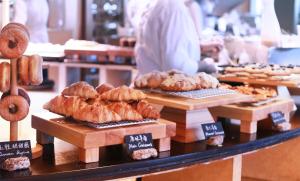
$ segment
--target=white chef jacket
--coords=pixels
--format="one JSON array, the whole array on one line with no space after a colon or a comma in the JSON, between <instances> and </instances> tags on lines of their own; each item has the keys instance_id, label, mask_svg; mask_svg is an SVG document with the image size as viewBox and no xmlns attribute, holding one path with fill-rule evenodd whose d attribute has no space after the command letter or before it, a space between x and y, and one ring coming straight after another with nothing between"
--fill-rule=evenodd
<instances>
[{"instance_id":1,"label":"white chef jacket","mask_svg":"<svg viewBox=\"0 0 300 181\"><path fill-rule=\"evenodd\" d=\"M200 44L198 35L191 16L183 0L153 0L152 4L148 8L144 13L139 27L137 39L137 44L135 49L137 65L140 74L145 74L154 70L165 71L172 69L177 69L189 74L193 74L197 72L198 68L198 62L200 59Z\"/></svg>"},{"instance_id":2,"label":"white chef jacket","mask_svg":"<svg viewBox=\"0 0 300 181\"><path fill-rule=\"evenodd\" d=\"M13 19L13 22L17 22L26 25L29 31L30 35L30 41L34 43L47 43L48 41L48 35L47 26L49 11L48 3L47 0L16 0L15 3L15 15Z\"/></svg>"}]
</instances>

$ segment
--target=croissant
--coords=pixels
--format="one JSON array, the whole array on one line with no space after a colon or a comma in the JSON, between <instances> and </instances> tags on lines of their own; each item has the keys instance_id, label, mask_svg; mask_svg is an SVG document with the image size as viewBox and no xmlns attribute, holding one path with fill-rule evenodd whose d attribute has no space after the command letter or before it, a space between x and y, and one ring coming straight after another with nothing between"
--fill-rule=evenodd
<instances>
[{"instance_id":1,"label":"croissant","mask_svg":"<svg viewBox=\"0 0 300 181\"><path fill-rule=\"evenodd\" d=\"M160 113L151 105L146 101L144 100L140 101L138 103L134 103L132 106L136 109L138 113L140 113L143 117L144 118L158 119L160 117Z\"/></svg>"},{"instance_id":2,"label":"croissant","mask_svg":"<svg viewBox=\"0 0 300 181\"><path fill-rule=\"evenodd\" d=\"M96 89L97 92L99 92L97 93L101 95L102 94L105 92L106 92L115 88L115 87L110 84L106 83L105 83L101 85L99 85Z\"/></svg>"},{"instance_id":3,"label":"croissant","mask_svg":"<svg viewBox=\"0 0 300 181\"><path fill-rule=\"evenodd\" d=\"M109 109L115 112L120 116L122 120L132 120L136 121L143 120L142 114L141 116L135 109L134 109L128 104L124 102L113 102L115 103L110 103L108 106Z\"/></svg>"},{"instance_id":4,"label":"croissant","mask_svg":"<svg viewBox=\"0 0 300 181\"><path fill-rule=\"evenodd\" d=\"M88 104L82 100L84 99L82 99L78 97L69 97L61 96L57 96L51 100L43 106L43 108L52 112L55 113L66 116L72 116L79 108L84 106Z\"/></svg>"},{"instance_id":5,"label":"croissant","mask_svg":"<svg viewBox=\"0 0 300 181\"><path fill-rule=\"evenodd\" d=\"M101 95L101 99L103 100L110 101L136 101L141 100L146 98L146 96L143 92L138 90L132 89L126 86L122 86L117 88L116 88L106 92Z\"/></svg>"},{"instance_id":6,"label":"croissant","mask_svg":"<svg viewBox=\"0 0 300 181\"><path fill-rule=\"evenodd\" d=\"M80 106L79 108L75 113L74 111L73 117L74 119L84 121L90 122L98 124L99 123L104 123L108 122L121 121L121 117L116 113L108 109L106 106L102 105L95 106L91 105Z\"/></svg>"},{"instance_id":7,"label":"croissant","mask_svg":"<svg viewBox=\"0 0 300 181\"><path fill-rule=\"evenodd\" d=\"M69 96L77 96L88 99L89 98L96 98L98 95L97 91L90 85L86 82L81 81L73 84L63 90L62 95Z\"/></svg>"}]
</instances>

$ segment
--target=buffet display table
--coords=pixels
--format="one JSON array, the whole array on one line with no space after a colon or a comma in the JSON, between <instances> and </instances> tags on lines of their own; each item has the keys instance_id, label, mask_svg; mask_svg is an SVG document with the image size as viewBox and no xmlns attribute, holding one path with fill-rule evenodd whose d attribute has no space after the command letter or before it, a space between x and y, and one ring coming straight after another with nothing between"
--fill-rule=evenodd
<instances>
[{"instance_id":1,"label":"buffet display table","mask_svg":"<svg viewBox=\"0 0 300 181\"><path fill-rule=\"evenodd\" d=\"M141 161L132 161L124 152L122 146L113 146L100 149L100 156L104 158L101 162L86 164L80 162L77 158L78 153L75 148L63 142L56 140L60 144L55 144L55 149L53 144L44 145L44 153L43 157L32 161L32 165L30 169L11 173L2 171L0 173L1 180L15 180L19 179L26 180L36 180L49 179L56 180L71 179L75 180L102 179L114 179L130 177L139 177L162 173L162 179L170 171L177 171L171 174L179 179L183 177L178 169L188 168L187 173L190 172L188 169L197 168L197 172L204 176L196 180L206 179L233 180L241 180L241 169L242 160L241 158L244 154L265 149L284 142L290 139L295 138L300 135L300 125L294 121L299 121L300 115L297 113L292 122L293 129L289 131L281 133L268 130L260 130L254 139L251 135L240 133L239 126L230 125L224 122L224 127L226 135L225 141L222 147L211 147L206 145L205 141L200 141L188 144L172 142L170 151L159 153L159 158ZM149 181L159 175L142 178ZM193 174L198 174L194 170Z\"/></svg>"}]
</instances>

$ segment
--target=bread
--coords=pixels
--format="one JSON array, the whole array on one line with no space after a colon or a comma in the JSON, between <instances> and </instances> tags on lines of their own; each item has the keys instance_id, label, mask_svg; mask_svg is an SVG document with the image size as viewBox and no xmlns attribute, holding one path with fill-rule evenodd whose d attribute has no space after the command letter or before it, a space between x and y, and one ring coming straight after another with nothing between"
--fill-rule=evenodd
<instances>
[{"instance_id":1,"label":"bread","mask_svg":"<svg viewBox=\"0 0 300 181\"><path fill-rule=\"evenodd\" d=\"M74 112L73 117L74 119L82 121L85 121L98 124L101 123L113 122L120 121L122 120L120 116L116 113L108 109L106 106L102 105L95 106L91 105L85 105L80 107Z\"/></svg>"},{"instance_id":2,"label":"bread","mask_svg":"<svg viewBox=\"0 0 300 181\"><path fill-rule=\"evenodd\" d=\"M6 62L2 62L1 64L0 62L0 90L1 92L5 92L9 90L10 88L10 64Z\"/></svg>"},{"instance_id":3,"label":"bread","mask_svg":"<svg viewBox=\"0 0 300 181\"><path fill-rule=\"evenodd\" d=\"M43 58L38 55L33 55L29 57L29 79L31 84L34 85L40 85L43 81L43 75L42 71Z\"/></svg>"},{"instance_id":4,"label":"bread","mask_svg":"<svg viewBox=\"0 0 300 181\"><path fill-rule=\"evenodd\" d=\"M144 117L142 118L158 119L160 117L160 113L151 105L146 101L144 100L132 104L133 108L135 108L139 114L140 114Z\"/></svg>"},{"instance_id":5,"label":"bread","mask_svg":"<svg viewBox=\"0 0 300 181\"><path fill-rule=\"evenodd\" d=\"M18 59L18 80L19 84L24 85L28 85L30 84L29 73L29 57L25 56L22 56L22 57Z\"/></svg>"},{"instance_id":6,"label":"bread","mask_svg":"<svg viewBox=\"0 0 300 181\"><path fill-rule=\"evenodd\" d=\"M140 114L128 104L125 102L113 102L109 104L108 103L108 108L116 113L120 116L122 120L126 120L139 121L143 120L143 116Z\"/></svg>"},{"instance_id":7,"label":"bread","mask_svg":"<svg viewBox=\"0 0 300 181\"><path fill-rule=\"evenodd\" d=\"M1 169L9 171L13 171L17 170L26 169L30 167L30 161L28 157L18 157L16 158L10 158L6 159L2 164L1 162Z\"/></svg>"},{"instance_id":8,"label":"bread","mask_svg":"<svg viewBox=\"0 0 300 181\"><path fill-rule=\"evenodd\" d=\"M62 95L69 96L76 96L88 99L89 98L96 98L98 95L97 91L90 85L87 83L82 81L73 84L63 90Z\"/></svg>"},{"instance_id":9,"label":"bread","mask_svg":"<svg viewBox=\"0 0 300 181\"><path fill-rule=\"evenodd\" d=\"M202 73L198 73L198 74L194 76L194 78L196 81L197 89L202 89L217 88L219 85L220 84L218 80L214 77L210 75L203 72Z\"/></svg>"},{"instance_id":10,"label":"bread","mask_svg":"<svg viewBox=\"0 0 300 181\"><path fill-rule=\"evenodd\" d=\"M156 149L154 148L148 148L146 149L142 149L133 151L131 157L132 155L132 159L136 160L140 160L147 159L153 157L157 157L158 155L158 153Z\"/></svg>"},{"instance_id":11,"label":"bread","mask_svg":"<svg viewBox=\"0 0 300 181\"><path fill-rule=\"evenodd\" d=\"M127 101L125 102L132 101L136 101L141 100L146 98L146 96L143 92L138 90L132 89L126 86L121 86L106 92L101 95L101 99L107 101Z\"/></svg>"},{"instance_id":12,"label":"bread","mask_svg":"<svg viewBox=\"0 0 300 181\"><path fill-rule=\"evenodd\" d=\"M99 92L97 93L101 95L102 94L105 92L106 92L115 88L113 85L106 83L99 85L96 89L97 92Z\"/></svg>"},{"instance_id":13,"label":"bread","mask_svg":"<svg viewBox=\"0 0 300 181\"><path fill-rule=\"evenodd\" d=\"M168 74L164 72L163 72L154 71L147 74L137 77L134 83L136 88L154 88L152 89L158 88L163 81L167 78Z\"/></svg>"},{"instance_id":14,"label":"bread","mask_svg":"<svg viewBox=\"0 0 300 181\"><path fill-rule=\"evenodd\" d=\"M187 76L186 76L182 74L176 74L174 75L168 76L168 78L163 81L160 86L161 89L167 91L188 91L195 90L197 86L196 81L194 78Z\"/></svg>"}]
</instances>

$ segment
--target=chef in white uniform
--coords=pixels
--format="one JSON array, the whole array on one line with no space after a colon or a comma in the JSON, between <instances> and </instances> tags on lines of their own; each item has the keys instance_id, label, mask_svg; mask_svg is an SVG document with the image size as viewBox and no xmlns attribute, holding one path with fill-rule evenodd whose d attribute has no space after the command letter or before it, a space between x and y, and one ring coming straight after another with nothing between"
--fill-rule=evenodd
<instances>
[{"instance_id":1,"label":"chef in white uniform","mask_svg":"<svg viewBox=\"0 0 300 181\"><path fill-rule=\"evenodd\" d=\"M24 24L28 29L30 33L30 41L34 43L46 43L48 42L48 38L47 25L49 13L49 8L47 0L16 0L14 8L15 8L15 14L12 22L16 22Z\"/></svg>"},{"instance_id":2,"label":"chef in white uniform","mask_svg":"<svg viewBox=\"0 0 300 181\"><path fill-rule=\"evenodd\" d=\"M154 70L165 71L172 69L177 69L189 74L194 74L202 67L211 67L204 62L200 62L200 45L199 28L197 28L197 23L194 23L195 17L193 17L190 11L189 5L192 5L191 0L152 0L147 8L142 15L143 17L140 22L137 37L137 44L135 50L138 70L140 74L145 74ZM214 49L214 45L205 45L201 50L209 51ZM220 48L219 44L216 48Z\"/></svg>"}]
</instances>

